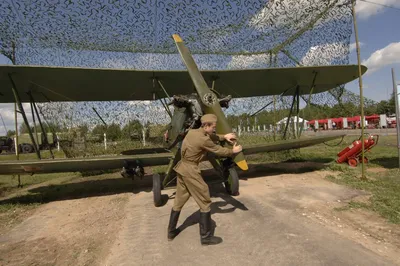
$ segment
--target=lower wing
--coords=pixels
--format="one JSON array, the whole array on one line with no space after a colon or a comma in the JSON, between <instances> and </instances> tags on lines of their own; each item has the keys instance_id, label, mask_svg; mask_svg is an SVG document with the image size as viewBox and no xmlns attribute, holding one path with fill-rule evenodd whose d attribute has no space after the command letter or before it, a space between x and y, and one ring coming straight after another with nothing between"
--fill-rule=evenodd
<instances>
[{"instance_id":1,"label":"lower wing","mask_svg":"<svg viewBox=\"0 0 400 266\"><path fill-rule=\"evenodd\" d=\"M0 163L0 175L19 174L48 173L68 172L87 171L114 169L125 167L135 168L136 166L143 167L147 166L168 165L173 154L166 152L165 153L155 154L144 154L129 156L114 156L102 157L86 158L64 159L49 159L37 160L15 161L4 161Z\"/></svg>"},{"instance_id":2,"label":"lower wing","mask_svg":"<svg viewBox=\"0 0 400 266\"><path fill-rule=\"evenodd\" d=\"M331 140L344 137L345 135L341 134L339 135L323 136L313 137L305 139L299 139L285 140L277 141L266 144L262 144L247 146L243 146L243 154L247 155L265 152L273 152L285 150L295 149L315 145Z\"/></svg>"}]
</instances>

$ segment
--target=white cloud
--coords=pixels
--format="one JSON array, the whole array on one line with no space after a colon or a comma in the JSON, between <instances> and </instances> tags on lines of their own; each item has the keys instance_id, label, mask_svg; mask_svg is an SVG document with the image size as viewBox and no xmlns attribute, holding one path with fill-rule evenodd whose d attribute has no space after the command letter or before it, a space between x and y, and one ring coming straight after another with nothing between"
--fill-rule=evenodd
<instances>
[{"instance_id":1,"label":"white cloud","mask_svg":"<svg viewBox=\"0 0 400 266\"><path fill-rule=\"evenodd\" d=\"M232 58L227 67L229 69L241 69L254 68L258 68L267 62L273 62L274 55L271 59L270 55L266 54L261 54L259 55L240 55L232 56Z\"/></svg>"},{"instance_id":2,"label":"white cloud","mask_svg":"<svg viewBox=\"0 0 400 266\"><path fill-rule=\"evenodd\" d=\"M382 5L394 6L395 7L400 7L400 1L398 0L383 0L375 1L381 5L372 4L373 3L371 3L358 0L356 6L356 13L360 19L366 19L370 17L378 14L383 12L388 9Z\"/></svg>"},{"instance_id":3,"label":"white cloud","mask_svg":"<svg viewBox=\"0 0 400 266\"><path fill-rule=\"evenodd\" d=\"M356 50L356 43L354 42L355 43L351 43L349 47L349 51L350 53L354 50ZM364 44L365 43L359 42L360 47L362 47Z\"/></svg>"},{"instance_id":4,"label":"white cloud","mask_svg":"<svg viewBox=\"0 0 400 266\"><path fill-rule=\"evenodd\" d=\"M303 19L297 22L296 27L298 28L302 28L308 24L315 16L325 8L328 2L327 0L312 1L308 0L280 0L278 1L269 1L269 3L262 8L250 19L249 24L256 29L261 31L271 27L281 28L286 25L292 28L292 15L296 13L296 17L307 17L307 19ZM348 13L344 12L345 13L335 13L335 16L327 16L322 19L318 19L315 26L325 23L333 19L342 19L348 16ZM349 0L340 0L335 4L338 6L345 5ZM315 14L310 16L310 9L312 10L318 7Z\"/></svg>"},{"instance_id":5,"label":"white cloud","mask_svg":"<svg viewBox=\"0 0 400 266\"><path fill-rule=\"evenodd\" d=\"M368 59L363 61L362 64L367 66L368 68L367 74L371 73L379 69L388 65L399 63L400 63L400 42L396 42L398 43L392 43L385 47L385 48L378 50L373 53L372 53Z\"/></svg>"},{"instance_id":6,"label":"white cloud","mask_svg":"<svg viewBox=\"0 0 400 266\"><path fill-rule=\"evenodd\" d=\"M342 43L332 43L330 44L326 44L314 46L309 49L309 50L305 55L300 62L302 66L303 65L305 66L316 65L329 65L337 58L332 56L333 55L344 55L345 53L346 45ZM329 53L325 52L327 51L331 51Z\"/></svg>"}]
</instances>

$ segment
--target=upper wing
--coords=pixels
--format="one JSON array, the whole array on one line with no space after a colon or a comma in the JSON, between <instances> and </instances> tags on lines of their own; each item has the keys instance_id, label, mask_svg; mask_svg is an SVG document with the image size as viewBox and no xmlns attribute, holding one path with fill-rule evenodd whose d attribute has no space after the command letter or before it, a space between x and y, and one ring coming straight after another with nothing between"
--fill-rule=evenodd
<instances>
[{"instance_id":1,"label":"upper wing","mask_svg":"<svg viewBox=\"0 0 400 266\"><path fill-rule=\"evenodd\" d=\"M126 156L101 157L91 158L61 159L25 160L27 161L2 161L0 164L0 175L17 174L46 173L70 172L83 171L89 171L113 169L120 169L125 166L128 166L133 168L139 165L143 167L147 166L168 165L173 154L166 152L165 153L140 155Z\"/></svg>"},{"instance_id":2,"label":"upper wing","mask_svg":"<svg viewBox=\"0 0 400 266\"><path fill-rule=\"evenodd\" d=\"M16 89L20 91L21 102L30 102L28 95L22 92L31 91L36 102L57 101L120 101L143 100L155 100L154 92L165 98L162 90L153 79L158 78L170 95L193 93L193 83L187 71L147 71L119 69L81 68L59 67L0 65L0 102L15 102L11 88L12 86L9 76L10 75L15 83ZM358 67L354 65L342 65L340 66L325 66L236 70L200 71L210 88L213 80L216 80L215 88L218 92L235 97L244 97L274 95L278 95L285 91L289 94L294 94L295 87L299 86L300 94L308 94L316 72L314 93L320 93L351 81L358 77ZM362 65L362 73L366 72L367 68Z\"/></svg>"},{"instance_id":3,"label":"upper wing","mask_svg":"<svg viewBox=\"0 0 400 266\"><path fill-rule=\"evenodd\" d=\"M304 139L300 139L284 140L273 142L266 144L259 145L243 146L243 153L246 155L254 154L264 152L273 152L285 150L295 149L304 147L311 146L335 139L340 138L346 136L343 134L338 135L324 136L320 136Z\"/></svg>"}]
</instances>

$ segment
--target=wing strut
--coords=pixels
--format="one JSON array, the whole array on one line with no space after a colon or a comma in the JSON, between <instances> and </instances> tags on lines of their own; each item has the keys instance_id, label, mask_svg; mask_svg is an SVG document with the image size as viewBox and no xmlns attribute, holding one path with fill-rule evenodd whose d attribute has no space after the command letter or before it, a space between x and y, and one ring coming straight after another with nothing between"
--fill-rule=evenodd
<instances>
[{"instance_id":1,"label":"wing strut","mask_svg":"<svg viewBox=\"0 0 400 266\"><path fill-rule=\"evenodd\" d=\"M308 99L307 102L306 108L309 108L309 106L311 102L312 95L315 87L315 83L318 73L319 72L315 72L315 73L312 83L310 90L310 94ZM300 138L301 133L302 133L305 121L303 120L303 122L300 128L299 136ZM303 119L304 119L304 115L303 114Z\"/></svg>"},{"instance_id":2,"label":"wing strut","mask_svg":"<svg viewBox=\"0 0 400 266\"><path fill-rule=\"evenodd\" d=\"M49 148L50 153L52 157L52 159L54 159L54 155L51 149L51 147L47 137L47 133L43 126L42 122L40 118L40 116L38 112L36 104L31 92L28 92L29 98L30 96L31 105L32 105L38 119L39 124L44 138L44 144L48 146ZM34 116L33 112L32 115Z\"/></svg>"},{"instance_id":3,"label":"wing strut","mask_svg":"<svg viewBox=\"0 0 400 266\"><path fill-rule=\"evenodd\" d=\"M293 108L296 101L296 97L299 93L299 86L297 86L296 89L295 95L293 96L293 100L291 105L290 112L288 118L286 122L285 130L284 132L283 139L286 139L287 132L288 128L291 118L293 112Z\"/></svg>"},{"instance_id":4,"label":"wing strut","mask_svg":"<svg viewBox=\"0 0 400 266\"><path fill-rule=\"evenodd\" d=\"M162 84L162 82L158 79L156 79L158 83L164 92L167 97L170 98L171 98Z\"/></svg>"},{"instance_id":5,"label":"wing strut","mask_svg":"<svg viewBox=\"0 0 400 266\"><path fill-rule=\"evenodd\" d=\"M37 155L38 159L41 159L40 151L39 150L35 140L33 136L33 134L28 121L23 107L21 102L19 93L18 92L15 84L10 73L9 72L8 76L12 85L12 90L20 112L24 120L25 125L27 126L29 135L31 140L34 147L34 149ZM15 148L18 149L18 147Z\"/></svg>"},{"instance_id":6,"label":"wing strut","mask_svg":"<svg viewBox=\"0 0 400 266\"><path fill-rule=\"evenodd\" d=\"M93 110L96 114L106 127L107 127L107 124L100 115L94 107L92 107Z\"/></svg>"},{"instance_id":7,"label":"wing strut","mask_svg":"<svg viewBox=\"0 0 400 266\"><path fill-rule=\"evenodd\" d=\"M253 114L249 116L252 117L254 116L263 110L271 104L274 103L275 100L272 101L268 103L268 104L261 108ZM281 97L285 95L287 91L288 91L294 87L291 86L279 95Z\"/></svg>"},{"instance_id":8,"label":"wing strut","mask_svg":"<svg viewBox=\"0 0 400 266\"><path fill-rule=\"evenodd\" d=\"M170 97L167 92L164 88L162 84L154 75L154 72L153 75L152 81L153 85L153 97L155 101L156 96L155 98L156 95L157 97L163 106L165 110L171 119L172 119L172 115L168 107L166 100L163 101L163 100L158 94L155 89L155 81L157 81L157 82L163 90L165 94L169 99Z\"/></svg>"}]
</instances>

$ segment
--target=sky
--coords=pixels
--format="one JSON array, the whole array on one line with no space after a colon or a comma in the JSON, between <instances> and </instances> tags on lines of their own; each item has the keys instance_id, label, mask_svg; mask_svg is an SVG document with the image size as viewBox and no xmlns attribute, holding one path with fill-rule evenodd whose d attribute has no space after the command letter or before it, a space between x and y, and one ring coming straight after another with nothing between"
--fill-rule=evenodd
<instances>
[{"instance_id":1,"label":"sky","mask_svg":"<svg viewBox=\"0 0 400 266\"><path fill-rule=\"evenodd\" d=\"M400 0L367 0L385 5L397 7L398 9L389 8L365 2L358 1L356 8L357 19L359 40L361 45L360 50L361 62L368 67L367 73L362 76L364 96L376 101L387 100L390 96L393 90L391 68L394 68L398 84L400 81ZM0 104L0 113L6 125L7 129L15 129L14 118L13 104ZM355 47L354 29L351 39L349 64L357 64L357 55ZM359 81L356 80L347 84L346 88L359 95ZM30 104L24 104L24 108L27 113L28 119L31 120ZM0 64L10 64L8 59L0 54ZM0 129L0 135L4 135L4 128L1 124ZM23 120L19 114L19 123Z\"/></svg>"},{"instance_id":2,"label":"sky","mask_svg":"<svg viewBox=\"0 0 400 266\"><path fill-rule=\"evenodd\" d=\"M400 0L372 0L378 3L398 7L399 9L388 8L364 2L357 2L356 18L358 27L359 43L361 43L360 52L361 63L368 67L368 71L362 77L364 96L376 101L387 100L393 91L393 83L392 79L391 68L394 68L397 83L400 83L400 6ZM353 31L351 42L350 64L357 64L357 55L355 47L355 36ZM355 93L360 94L359 84L358 79L347 84L346 88Z\"/></svg>"}]
</instances>

